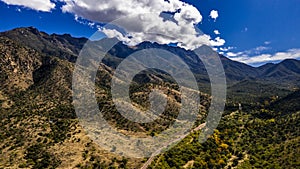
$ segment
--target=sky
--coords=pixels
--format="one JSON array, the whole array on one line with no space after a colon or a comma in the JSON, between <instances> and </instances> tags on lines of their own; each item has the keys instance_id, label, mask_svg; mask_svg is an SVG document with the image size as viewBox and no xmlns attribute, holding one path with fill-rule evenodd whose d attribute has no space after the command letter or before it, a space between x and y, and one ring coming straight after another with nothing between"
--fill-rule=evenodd
<instances>
[{"instance_id":1,"label":"sky","mask_svg":"<svg viewBox=\"0 0 300 169\"><path fill-rule=\"evenodd\" d=\"M192 50L204 44L209 45L215 50L231 59L254 66L258 66L268 63L277 63L285 59L300 59L300 18L300 0L245 0L241 1L235 0L151 0L80 0L0 0L0 31L6 31L14 28L32 26L50 34L54 33L61 34L67 33L77 37L89 37L95 32L99 30L105 35L109 37L116 37L120 40L129 45L135 45L143 41L148 41L157 42L161 44L176 44L180 47ZM117 19L119 26L123 27L127 32L125 33L117 29L111 29L102 26ZM166 20L162 13L172 16L172 19ZM165 35L167 36L153 36L153 32L157 34ZM145 13L150 13L145 17L139 17Z\"/></svg>"}]
</instances>

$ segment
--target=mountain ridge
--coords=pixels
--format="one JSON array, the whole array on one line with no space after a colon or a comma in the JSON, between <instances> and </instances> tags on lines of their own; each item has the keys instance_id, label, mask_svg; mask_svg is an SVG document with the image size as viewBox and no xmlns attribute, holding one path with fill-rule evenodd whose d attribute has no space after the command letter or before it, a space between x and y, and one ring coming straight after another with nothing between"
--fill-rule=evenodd
<instances>
[{"instance_id":1,"label":"mountain ridge","mask_svg":"<svg viewBox=\"0 0 300 169\"><path fill-rule=\"evenodd\" d=\"M283 90L282 89L293 91L296 89L300 88L300 60L288 59L276 64L270 63L258 67L254 67L246 64L231 60L223 55L219 55L225 71L229 92L230 98L238 96L246 98L248 93L240 94L242 93L232 92L231 86L242 89L247 90L247 88L256 89L251 85L255 85L258 93L265 90L259 88L265 85L269 86L274 86L270 88L278 88L278 92ZM35 50L41 54L39 55L46 55L52 57L57 57L68 61L72 63L75 63L80 51L88 39L86 38L77 38L73 37L69 34L65 34L59 35L54 33L50 35L33 27L23 27L0 33L0 37L8 38L22 46ZM134 47L130 47L119 42L109 51L107 57L104 58L103 63L109 67L114 69L129 55L139 50L151 48L156 48L169 51L179 56L190 68L194 74L199 85L200 90L209 93L210 89L210 81L204 65L194 52L177 47L148 42L144 42ZM272 92L261 93L266 97L272 97ZM173 78L167 75L163 77L167 81ZM153 78L149 77L143 80L150 80ZM249 81L248 87L245 81ZM286 93L282 92L282 96L286 95ZM156 77L156 79L161 79L162 77ZM252 89L251 91L255 93ZM276 95L281 95L280 93Z\"/></svg>"}]
</instances>

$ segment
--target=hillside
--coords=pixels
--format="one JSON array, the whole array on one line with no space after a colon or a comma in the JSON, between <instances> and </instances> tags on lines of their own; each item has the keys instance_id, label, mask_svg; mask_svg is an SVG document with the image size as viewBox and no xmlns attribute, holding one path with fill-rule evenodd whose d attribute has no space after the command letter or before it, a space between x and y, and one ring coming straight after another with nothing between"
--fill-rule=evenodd
<instances>
[{"instance_id":1,"label":"hillside","mask_svg":"<svg viewBox=\"0 0 300 169\"><path fill-rule=\"evenodd\" d=\"M44 32L40 32L40 31L33 27L28 27L24 28L19 28L11 30L12 31L2 32L0 35L2 37L6 37L12 40L30 48L34 49L38 52L51 56L56 56L63 59L66 59L73 62L76 61L76 58L80 51L83 46L87 40L86 38L76 38L70 37L72 36L68 34L60 35L55 34L49 35Z\"/></svg>"},{"instance_id":2,"label":"hillside","mask_svg":"<svg viewBox=\"0 0 300 169\"><path fill-rule=\"evenodd\" d=\"M264 81L275 84L281 86L283 86L291 88L295 87L298 88L299 86L300 61L292 59L288 59L283 61L278 64L268 64L264 66L262 66L258 68L261 73L260 74L258 78L262 81Z\"/></svg>"},{"instance_id":3,"label":"hillside","mask_svg":"<svg viewBox=\"0 0 300 169\"><path fill-rule=\"evenodd\" d=\"M292 113L298 111L300 111L300 104L299 106L300 100L300 92L299 90L287 95L287 96L276 101L270 105L271 109L282 112L282 113L287 114Z\"/></svg>"},{"instance_id":4,"label":"hillside","mask_svg":"<svg viewBox=\"0 0 300 169\"><path fill-rule=\"evenodd\" d=\"M68 35L49 35L34 28L19 28L0 34L0 168L141 168L148 159L137 159L123 157L114 153L114 149L106 151L89 138L85 130L79 125L72 101L72 75L78 54L87 39L83 38L75 38ZM191 133L175 147L155 158L147 168L229 168L233 167L242 168L297 168L299 164L299 123L299 91L293 92L295 87L299 87L300 61L294 60L287 60L277 64L270 64L256 68L220 56L223 63L228 82L228 93L227 108L214 135L210 136L206 143L200 144L197 139L200 131ZM209 90L209 80L203 65L193 52L179 48L153 43L145 42L134 48L126 46L121 43L117 44L104 59L103 63L99 65L96 80L96 87L95 92L98 105L109 124L124 134L142 137L157 135L173 124L181 107L181 94L178 85L172 77L166 73L155 70L144 71L137 75L130 87L130 97L136 108L144 110L149 108L150 104L148 100L150 92L154 89L161 90L168 100L165 112L154 122L141 124L127 120L118 112L112 100L110 91L111 79L116 67L129 55L141 49L154 48L165 49L178 55L190 66L196 77L201 91L194 94L200 95L201 103L196 126L204 122L210 102L210 95L204 92ZM243 103L243 111L238 111L238 103ZM124 102L124 110L130 103Z\"/></svg>"},{"instance_id":5,"label":"hillside","mask_svg":"<svg viewBox=\"0 0 300 169\"><path fill-rule=\"evenodd\" d=\"M47 168L52 167L67 168L76 166L80 168L96 167L106 168L109 166L125 166L134 168L141 165L143 159L125 159L110 152L102 149L89 138L86 133L78 123L72 102L72 93L71 89L72 77L72 73L74 69L74 63L67 58L58 55L62 52L70 54L65 48L54 48L54 52L44 51L15 39L11 39L6 36L0 38L1 62L1 79L0 94L1 114L0 118L1 124L0 138L1 142L0 167L28 168ZM102 110L105 118L110 124L126 133L143 136L158 133L170 125L176 117L179 105L179 93L177 85L169 82L164 82L158 75L152 75L146 72L149 79L140 81L139 76L143 78L142 74L136 77L137 84L133 84L131 89L132 99L136 104L145 109L150 106L146 100L151 90L156 88L165 92L169 103L165 112L162 116L160 120L147 124L140 124L131 122L120 115L113 104L109 88L112 75L114 68L105 65L101 65L97 76L96 85L96 94L99 106ZM37 31L35 36L47 45L49 43L57 43L52 41L48 42L48 35ZM201 94L202 100L202 105L207 106L209 97L205 94ZM112 63L113 56L108 56L106 61ZM205 113L205 108L203 107L201 113ZM145 84L145 82L150 82L154 85ZM33 28L28 28L31 32ZM61 40L66 43L67 40Z\"/></svg>"}]
</instances>

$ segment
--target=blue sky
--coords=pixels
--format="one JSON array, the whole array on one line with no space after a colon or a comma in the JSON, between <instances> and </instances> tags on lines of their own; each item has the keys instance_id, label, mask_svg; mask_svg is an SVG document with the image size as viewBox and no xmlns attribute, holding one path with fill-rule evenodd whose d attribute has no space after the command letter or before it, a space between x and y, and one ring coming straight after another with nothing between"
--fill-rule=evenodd
<instances>
[{"instance_id":1,"label":"blue sky","mask_svg":"<svg viewBox=\"0 0 300 169\"><path fill-rule=\"evenodd\" d=\"M219 52L232 59L255 66L261 65L268 62L278 62L284 59L291 58L300 59L300 18L299 20L300 13L299 0L245 0L241 1L235 0L196 0L184 0L198 9L203 19L197 25L205 34L210 36L212 40L218 37L225 40L226 42L214 47ZM32 4L7 5L10 4L18 4L16 0L0 0L0 32L18 27L33 26L48 33L56 33L60 34L67 33L71 34L76 37L89 37L97 30L96 26L87 25L98 21L93 17L83 14L81 19L75 20L75 15L79 15L86 11L81 11L69 8L63 12L61 8L66 3L46 0L48 4L42 4L32 5L37 0L27 0ZM218 11L218 18L212 19L209 15L212 10ZM215 34L214 30L218 30L220 34ZM99 4L101 5L101 0L98 0ZM103 13L98 14L103 16Z\"/></svg>"}]
</instances>

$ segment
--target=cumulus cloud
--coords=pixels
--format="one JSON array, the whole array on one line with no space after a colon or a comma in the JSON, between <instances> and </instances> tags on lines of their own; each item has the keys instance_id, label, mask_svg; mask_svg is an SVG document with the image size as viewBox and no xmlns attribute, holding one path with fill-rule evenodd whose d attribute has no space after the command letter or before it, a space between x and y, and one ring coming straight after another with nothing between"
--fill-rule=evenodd
<instances>
[{"instance_id":1,"label":"cumulus cloud","mask_svg":"<svg viewBox=\"0 0 300 169\"><path fill-rule=\"evenodd\" d=\"M244 63L254 65L261 65L265 63L274 63L287 59L300 59L300 49L291 49L284 52L278 52L274 54L263 54L255 56L248 56L244 55L236 57L237 56L228 57L230 58L233 60ZM227 55L228 56L228 52Z\"/></svg>"},{"instance_id":2,"label":"cumulus cloud","mask_svg":"<svg viewBox=\"0 0 300 169\"><path fill-rule=\"evenodd\" d=\"M210 36L199 32L196 27L202 20L202 16L198 10L198 9L191 5L179 0L165 1L167 0L100 0L61 0L66 3L62 7L63 12L67 12L96 23L108 23L120 18L127 18L115 22L116 25L124 29L126 31L121 31L117 29L101 28L99 29L109 37L117 37L128 45L134 46L144 41L156 42L162 44L176 43L180 47L187 49L194 49L204 44L206 45L219 46L225 43L225 40L218 38L212 41Z\"/></svg>"},{"instance_id":3,"label":"cumulus cloud","mask_svg":"<svg viewBox=\"0 0 300 169\"><path fill-rule=\"evenodd\" d=\"M54 3L49 0L0 0L3 2L9 5L16 5L26 7L34 10L46 12L49 12L56 7L55 3Z\"/></svg>"},{"instance_id":4,"label":"cumulus cloud","mask_svg":"<svg viewBox=\"0 0 300 169\"><path fill-rule=\"evenodd\" d=\"M213 40L210 40L211 46L223 46L224 45L226 41L225 40L220 38L221 37L218 37Z\"/></svg>"},{"instance_id":5,"label":"cumulus cloud","mask_svg":"<svg viewBox=\"0 0 300 169\"><path fill-rule=\"evenodd\" d=\"M219 16L218 11L214 10L213 9L210 13L210 17L216 21L216 20Z\"/></svg>"},{"instance_id":6,"label":"cumulus cloud","mask_svg":"<svg viewBox=\"0 0 300 169\"><path fill-rule=\"evenodd\" d=\"M214 32L216 35L220 35L220 34L219 30L214 30Z\"/></svg>"}]
</instances>

